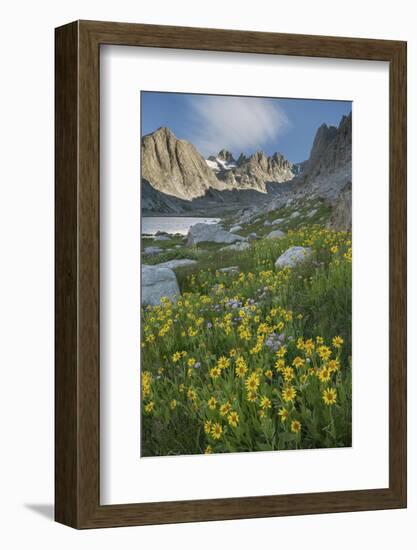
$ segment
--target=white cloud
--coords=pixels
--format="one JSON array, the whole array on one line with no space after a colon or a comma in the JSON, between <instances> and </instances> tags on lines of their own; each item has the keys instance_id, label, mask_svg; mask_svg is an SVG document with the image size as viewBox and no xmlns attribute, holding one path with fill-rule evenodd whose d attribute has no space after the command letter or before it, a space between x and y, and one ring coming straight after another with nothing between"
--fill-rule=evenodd
<instances>
[{"instance_id":1,"label":"white cloud","mask_svg":"<svg viewBox=\"0 0 417 550\"><path fill-rule=\"evenodd\" d=\"M197 149L204 155L216 154L222 148L229 149L237 154L241 152L254 152L269 144L283 134L289 126L289 122L285 113L276 100L259 98L253 98L226 96L190 96L190 102L191 108L192 140Z\"/></svg>"}]
</instances>

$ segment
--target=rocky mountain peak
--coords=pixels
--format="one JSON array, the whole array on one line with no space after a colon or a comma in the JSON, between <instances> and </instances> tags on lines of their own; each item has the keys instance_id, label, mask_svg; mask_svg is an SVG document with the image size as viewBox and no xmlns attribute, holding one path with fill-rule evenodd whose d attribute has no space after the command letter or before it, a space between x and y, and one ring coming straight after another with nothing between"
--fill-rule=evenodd
<instances>
[{"instance_id":1,"label":"rocky mountain peak","mask_svg":"<svg viewBox=\"0 0 417 550\"><path fill-rule=\"evenodd\" d=\"M337 133L338 129L334 126L327 126L327 124L322 124L318 129L315 136L310 154L309 162L314 163L323 153L331 142L335 137Z\"/></svg>"},{"instance_id":2,"label":"rocky mountain peak","mask_svg":"<svg viewBox=\"0 0 417 550\"><path fill-rule=\"evenodd\" d=\"M235 160L231 152L225 149L223 149L218 153L217 158L223 161L228 163L235 162Z\"/></svg>"},{"instance_id":3,"label":"rocky mountain peak","mask_svg":"<svg viewBox=\"0 0 417 550\"><path fill-rule=\"evenodd\" d=\"M142 178L146 179L155 189L165 194L182 199L190 200L204 195L209 188L221 189L225 186L219 181L204 159L192 144L184 140L179 140L169 128L162 127L142 138L142 153L141 162Z\"/></svg>"},{"instance_id":4,"label":"rocky mountain peak","mask_svg":"<svg viewBox=\"0 0 417 550\"><path fill-rule=\"evenodd\" d=\"M298 180L305 191L314 192L333 201L339 196L341 189L351 182L352 176L352 169L351 165L352 157L352 118L351 113L347 116L343 116L337 128L334 126L321 125L318 129L315 136L309 159L304 163Z\"/></svg>"}]
</instances>

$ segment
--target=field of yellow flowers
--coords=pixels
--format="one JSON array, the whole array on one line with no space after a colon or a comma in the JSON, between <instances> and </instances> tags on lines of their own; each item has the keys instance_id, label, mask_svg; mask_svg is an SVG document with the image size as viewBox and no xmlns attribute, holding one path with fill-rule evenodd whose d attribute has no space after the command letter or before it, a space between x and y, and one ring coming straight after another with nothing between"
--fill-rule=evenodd
<instances>
[{"instance_id":1,"label":"field of yellow flowers","mask_svg":"<svg viewBox=\"0 0 417 550\"><path fill-rule=\"evenodd\" d=\"M156 307L142 309L141 380L142 456L149 456L338 447L351 446L351 233L332 231L316 226L290 231L283 239L257 241L249 251L235 253L233 258L216 255L208 266L186 269L179 275L182 293L175 304L165 299ZM312 259L293 269L274 270L274 262L281 253L293 245L310 246L313 251ZM239 269L228 273L218 271L221 265L236 265Z\"/></svg>"}]
</instances>

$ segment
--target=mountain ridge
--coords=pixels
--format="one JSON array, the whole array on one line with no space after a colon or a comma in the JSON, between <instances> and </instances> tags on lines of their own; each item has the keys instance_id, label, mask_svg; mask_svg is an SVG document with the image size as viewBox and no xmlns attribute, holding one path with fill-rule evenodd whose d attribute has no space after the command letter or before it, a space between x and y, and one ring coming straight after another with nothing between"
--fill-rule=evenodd
<instances>
[{"instance_id":1,"label":"mountain ridge","mask_svg":"<svg viewBox=\"0 0 417 550\"><path fill-rule=\"evenodd\" d=\"M352 177L352 115L342 117L338 126L321 125L316 131L308 160L293 164L278 152L268 156L260 150L246 157L242 152L236 160L231 152L222 148L218 154L204 158L190 142L178 139L168 127L162 127L142 138L142 202L144 210L151 212L172 213L204 211L205 206L214 208L217 203L221 209L240 204L247 206L250 199L268 209L268 202L277 203L280 195L285 196L315 194L335 205L343 189L349 189Z\"/></svg>"}]
</instances>

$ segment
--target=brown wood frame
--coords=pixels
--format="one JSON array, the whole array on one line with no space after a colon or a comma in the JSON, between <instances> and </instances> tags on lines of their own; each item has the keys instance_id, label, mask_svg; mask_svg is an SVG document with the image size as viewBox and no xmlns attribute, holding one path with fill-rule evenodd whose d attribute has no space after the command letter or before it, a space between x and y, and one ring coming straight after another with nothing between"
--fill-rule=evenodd
<instances>
[{"instance_id":1,"label":"brown wood frame","mask_svg":"<svg viewBox=\"0 0 417 550\"><path fill-rule=\"evenodd\" d=\"M338 512L398 508L406 507L406 42L393 41L148 25L85 21L77 21L56 29L56 101L56 353L56 418L55 521L77 528L90 528ZM100 505L99 494L99 363L99 50L105 44L331 58L389 61L390 95L390 144L389 341L389 488L320 493L119 505Z\"/></svg>"}]
</instances>

